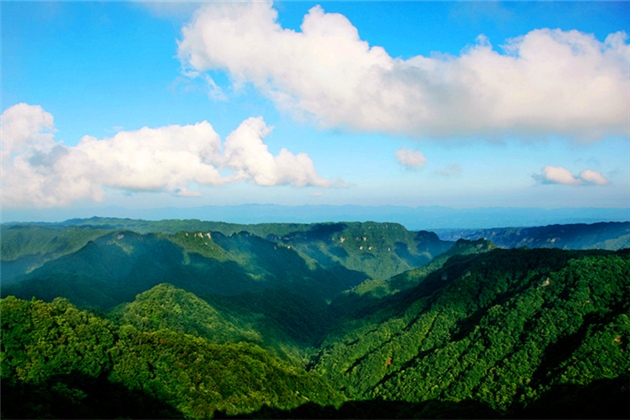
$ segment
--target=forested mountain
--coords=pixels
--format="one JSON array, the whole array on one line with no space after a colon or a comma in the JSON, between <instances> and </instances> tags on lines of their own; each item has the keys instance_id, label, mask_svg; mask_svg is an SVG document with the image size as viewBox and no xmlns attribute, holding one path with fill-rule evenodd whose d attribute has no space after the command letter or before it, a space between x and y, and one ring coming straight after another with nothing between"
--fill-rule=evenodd
<instances>
[{"instance_id":1,"label":"forested mountain","mask_svg":"<svg viewBox=\"0 0 630 420\"><path fill-rule=\"evenodd\" d=\"M313 369L323 374L340 387L348 398L360 400L379 398L412 402L432 400L460 401L470 399L480 402L501 413L520 411L557 387L572 385L584 386L593 382L624 376L625 392L620 394L622 406L628 408L627 377L630 364L630 252L538 250L497 250L481 254L452 257L438 270L430 274L417 287L401 293L378 312L358 319L341 320L337 331L327 337L313 363Z\"/></svg>"},{"instance_id":2,"label":"forested mountain","mask_svg":"<svg viewBox=\"0 0 630 420\"><path fill-rule=\"evenodd\" d=\"M143 332L129 324L117 325L77 309L65 299L56 299L51 303L24 301L9 297L2 300L2 418L110 418L123 417L146 418L208 418L218 409L228 413L246 413L260 408L265 404L280 408L290 408L311 401L321 404L337 403L341 400L334 389L315 375L270 355L259 347L245 343L214 344L204 339L166 329Z\"/></svg>"},{"instance_id":3,"label":"forested mountain","mask_svg":"<svg viewBox=\"0 0 630 420\"><path fill-rule=\"evenodd\" d=\"M281 288L268 289L261 292L247 292L233 296L217 295L204 295L202 299L194 294L167 284L161 284L137 296L133 302L120 305L107 312L107 317L118 324L129 324L141 331L149 332L167 329L204 338L213 343L239 342L243 341L260 345L282 356L300 359L304 357L304 349L312 345L324 335L334 320L324 306L316 305L306 299Z\"/></svg>"},{"instance_id":4,"label":"forested mountain","mask_svg":"<svg viewBox=\"0 0 630 420\"><path fill-rule=\"evenodd\" d=\"M598 249L615 250L630 247L630 222L610 222L608 223L554 225L537 227L517 228L513 227L509 228L444 230L440 231L440 238L446 240L469 239L469 240L484 239L490 240L500 248L514 248L526 246L532 248L591 249Z\"/></svg>"},{"instance_id":5,"label":"forested mountain","mask_svg":"<svg viewBox=\"0 0 630 420\"><path fill-rule=\"evenodd\" d=\"M416 286L430 274L439 269L454 255L466 255L483 253L497 248L492 242L481 239L476 241L471 241L460 239L446 252L435 257L432 262L422 267L407 271L386 280L367 280L353 288L340 293L331 303L330 308L337 316L357 313L358 317L367 311L373 311L377 308L387 304L388 298L410 288Z\"/></svg>"},{"instance_id":6,"label":"forested mountain","mask_svg":"<svg viewBox=\"0 0 630 420\"><path fill-rule=\"evenodd\" d=\"M368 279L385 279L402 272L426 264L452 246L451 242L439 240L436 234L428 232L410 232L401 225L390 223L372 223L268 224L242 225L194 220L172 220L154 221L102 218L73 220L52 224L2 224L2 264L8 268L2 279L5 283L14 280L15 276L29 272L46 262L77 251L90 241L109 233L125 230L143 234L160 233L191 251L207 251L205 242L216 242L219 238L228 237L219 246L226 246L233 250L240 244L234 237L245 232L271 242L290 247L315 260L321 265L346 277L352 277L344 268L361 273L361 281ZM194 235L186 240L182 233L188 233ZM198 237L203 240L192 240Z\"/></svg>"},{"instance_id":7,"label":"forested mountain","mask_svg":"<svg viewBox=\"0 0 630 420\"><path fill-rule=\"evenodd\" d=\"M3 287L3 293L29 299L33 296L49 301L58 296L66 297L75 304L105 308L132 301L136 295L158 284L167 282L198 294L219 293L229 295L249 291L258 291L280 286L313 301L323 301L364 280L366 275L341 268L333 272L322 267L315 261L286 246L270 242L245 232L228 237L218 233L192 233L182 232L174 235L154 234L143 235L129 231L113 231L91 241L79 250L48 262Z\"/></svg>"},{"instance_id":8,"label":"forested mountain","mask_svg":"<svg viewBox=\"0 0 630 420\"><path fill-rule=\"evenodd\" d=\"M241 226L224 224L223 231L206 229L142 232L116 227L111 220L98 219L76 225L2 225L2 335L1 346L3 418L147 418L269 417L290 418L361 418L546 417L627 418L630 414L630 250L499 249L489 240L443 242L429 232L409 232L397 224L339 223L308 225L256 225L243 232Z\"/></svg>"},{"instance_id":9,"label":"forested mountain","mask_svg":"<svg viewBox=\"0 0 630 420\"><path fill-rule=\"evenodd\" d=\"M2 283L6 284L11 282L21 275L27 273L49 261L77 251L93 240L108 233L107 229L77 228L51 224L17 224L13 225L1 225L0 230L1 269Z\"/></svg>"}]
</instances>

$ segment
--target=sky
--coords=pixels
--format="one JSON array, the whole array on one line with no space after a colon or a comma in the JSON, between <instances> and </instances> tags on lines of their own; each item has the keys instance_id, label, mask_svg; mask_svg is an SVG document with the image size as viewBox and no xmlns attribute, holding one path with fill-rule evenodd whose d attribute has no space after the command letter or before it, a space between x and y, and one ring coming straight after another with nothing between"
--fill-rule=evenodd
<instances>
[{"instance_id":1,"label":"sky","mask_svg":"<svg viewBox=\"0 0 630 420\"><path fill-rule=\"evenodd\" d=\"M1 25L2 201L3 212L39 209L71 210L99 207L153 208L243 204L445 206L459 208L494 207L577 207L630 208L630 2L371 2L367 1L197 2L0 2Z\"/></svg>"}]
</instances>

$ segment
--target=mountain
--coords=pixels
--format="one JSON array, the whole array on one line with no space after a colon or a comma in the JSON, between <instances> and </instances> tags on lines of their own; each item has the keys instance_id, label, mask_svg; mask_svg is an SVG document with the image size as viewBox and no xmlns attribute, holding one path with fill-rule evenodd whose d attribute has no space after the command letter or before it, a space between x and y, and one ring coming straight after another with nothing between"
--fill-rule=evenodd
<instances>
[{"instance_id":1,"label":"mountain","mask_svg":"<svg viewBox=\"0 0 630 420\"><path fill-rule=\"evenodd\" d=\"M69 220L59 224L60 226L101 229L127 229L142 233L211 232L219 232L226 236L230 236L240 232L247 232L270 241L292 246L328 268L343 267L365 273L368 277L385 279L403 271L428 263L436 255L448 250L453 243L440 240L435 233L423 231L413 232L398 223L350 222L303 224L293 223L265 223L248 225L194 220L169 220L153 221L107 218L92 218L88 219Z\"/></svg>"},{"instance_id":2,"label":"mountain","mask_svg":"<svg viewBox=\"0 0 630 420\"><path fill-rule=\"evenodd\" d=\"M11 292L26 297L30 293L50 301L62 287L69 293L64 295L77 304L107 307L131 300L138 294L162 282L168 282L202 294L232 294L244 291L260 291L272 286L282 286L304 296L331 300L334 295L367 279L385 279L406 270L426 264L436 255L450 248L453 243L440 240L435 234L427 232L411 232L396 224L358 223L332 223L308 225L282 224L238 225L214 222L167 220L156 222L149 221L93 218L86 220L73 220L58 224L2 225L2 282L4 287L19 282L28 282L10 288ZM303 279L317 283L317 287L307 293L303 287ZM82 292L85 287L94 290Z\"/></svg>"},{"instance_id":3,"label":"mountain","mask_svg":"<svg viewBox=\"0 0 630 420\"><path fill-rule=\"evenodd\" d=\"M471 241L460 239L446 252L435 257L428 265L407 271L386 280L367 280L356 286L339 294L330 304L329 309L336 317L345 316L351 318L358 318L367 313L373 313L379 309L385 307L389 304L390 299L399 299L400 293L416 286L428 277L432 273L440 269L451 257L483 253L497 248L492 242L484 240Z\"/></svg>"},{"instance_id":4,"label":"mountain","mask_svg":"<svg viewBox=\"0 0 630 420\"><path fill-rule=\"evenodd\" d=\"M630 251L565 251L554 249L496 249L485 253L451 257L440 269L431 273L415 287L395 295L378 311L353 319L343 318L339 320L337 329L326 338L312 363L312 369L328 378L352 400L378 399L413 402L474 400L506 416L517 416L529 409L541 409L540 400L564 387L587 386L596 381L625 377L625 396L611 410L628 409L627 374L630 368L630 262Z\"/></svg>"},{"instance_id":5,"label":"mountain","mask_svg":"<svg viewBox=\"0 0 630 420\"><path fill-rule=\"evenodd\" d=\"M237 225L196 221L146 221L93 218L56 224L2 224L2 280L0 361L4 418L228 418L562 418L628 418L630 414L630 250L570 250L526 247L502 249L486 239L443 241L431 232L410 232L400 225L388 223L345 223ZM580 244L577 232L586 232L581 245L609 241L618 225L565 227L563 244Z\"/></svg>"},{"instance_id":6,"label":"mountain","mask_svg":"<svg viewBox=\"0 0 630 420\"><path fill-rule=\"evenodd\" d=\"M227 237L219 233L183 232L174 235L156 234L143 235L130 231L112 231L89 242L81 249L51 261L14 280L12 284L2 285L3 295L13 295L27 299L33 296L49 301L61 295L78 305L94 306L104 309L135 300L136 295L161 283L167 282L198 294L236 294L246 291L259 291L274 287L283 287L314 302L322 302L365 279L365 275L341 268L334 272L324 269L317 263L288 246L273 243L244 232Z\"/></svg>"},{"instance_id":7,"label":"mountain","mask_svg":"<svg viewBox=\"0 0 630 420\"><path fill-rule=\"evenodd\" d=\"M46 262L77 251L93 240L107 233L106 229L67 227L56 224L52 225L46 224L19 224L15 225L1 225L0 230L0 249L2 269L2 282L6 284L12 282L14 278L29 272L42 265Z\"/></svg>"},{"instance_id":8,"label":"mountain","mask_svg":"<svg viewBox=\"0 0 630 420\"><path fill-rule=\"evenodd\" d=\"M304 358L304 348L311 346L325 334L333 319L327 312L325 307L316 304L283 288L273 288L258 292L246 292L235 295L206 295L199 297L192 293L168 284L160 284L138 295L133 302L122 304L107 311L107 318L120 325L131 325L140 331L149 332L166 329L201 337L213 343L244 342L256 344L285 358L299 360Z\"/></svg>"},{"instance_id":9,"label":"mountain","mask_svg":"<svg viewBox=\"0 0 630 420\"><path fill-rule=\"evenodd\" d=\"M464 230L444 230L439 232L440 239L447 240L470 239L468 240L483 239L490 240L501 248L516 248L526 246L532 248L590 249L599 249L616 250L630 247L630 222L610 222L608 223L580 224L554 225L523 228L468 229Z\"/></svg>"},{"instance_id":10,"label":"mountain","mask_svg":"<svg viewBox=\"0 0 630 420\"><path fill-rule=\"evenodd\" d=\"M217 303L163 283L139 295L134 301L107 312L108 320L79 309L64 299L54 299L51 303L7 297L0 302L3 337L1 343L2 383L3 417L60 418L130 417L175 418L239 417L256 418L436 418L451 417L532 418L627 418L630 359L630 251L566 251L554 249L492 249L491 243L460 241L429 273L409 274L413 286L372 299L383 300L369 312L337 316L305 362L279 352L269 352L252 343L261 340L263 346L268 332L240 316L255 313L255 304L240 313L234 309L260 292L248 292L232 296L218 296ZM295 306L276 305L287 316L297 316L301 307L297 301ZM292 324L306 334L311 325ZM455 254L457 248L468 255Z\"/></svg>"},{"instance_id":11,"label":"mountain","mask_svg":"<svg viewBox=\"0 0 630 420\"><path fill-rule=\"evenodd\" d=\"M146 332L151 332L168 329L177 333L183 333L204 338L213 343L237 342L244 341L261 343L262 339L261 335L249 325L241 325L238 320L226 313L215 308L204 300L191 293L168 284L162 283L138 295L133 302L122 304L108 312L108 318L112 319L116 324L131 325L139 331Z\"/></svg>"},{"instance_id":12,"label":"mountain","mask_svg":"<svg viewBox=\"0 0 630 420\"><path fill-rule=\"evenodd\" d=\"M229 414L250 413L265 405L285 410L310 401L321 404L338 403L342 401L337 392L317 376L271 355L257 346L245 343L214 344L200 338L166 329L148 332L140 331L130 324L118 326L77 308L64 299L55 299L51 304L40 301L25 301L10 297L1 301L1 319L3 338L1 343L3 418L210 418L217 409Z\"/></svg>"}]
</instances>

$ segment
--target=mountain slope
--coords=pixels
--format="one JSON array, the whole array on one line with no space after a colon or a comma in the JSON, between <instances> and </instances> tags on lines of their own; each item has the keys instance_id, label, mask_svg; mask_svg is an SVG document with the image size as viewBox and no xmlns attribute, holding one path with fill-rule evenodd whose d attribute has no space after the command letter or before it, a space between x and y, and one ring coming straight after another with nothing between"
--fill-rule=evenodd
<instances>
[{"instance_id":1,"label":"mountain slope","mask_svg":"<svg viewBox=\"0 0 630 420\"><path fill-rule=\"evenodd\" d=\"M184 232L206 235L214 231L229 237L242 232L247 232L269 241L287 245L314 259L326 268L333 270L344 268L360 273L367 278L386 279L396 274L428 263L434 256L447 250L453 243L442 241L434 234L429 232L410 232L397 223L352 222L305 224L283 223L266 223L250 225L194 220L170 220L152 221L110 218L93 218L89 219L75 219L56 224L11 224L11 228L30 228L32 235L36 228L56 229L71 228L75 229L116 230L129 230L144 234L151 233L174 234Z\"/></svg>"},{"instance_id":2,"label":"mountain slope","mask_svg":"<svg viewBox=\"0 0 630 420\"><path fill-rule=\"evenodd\" d=\"M129 231L114 231L88 243L78 251L48 262L24 276L15 284L3 285L3 295L10 294L28 299L33 296L50 301L59 296L66 297L78 305L98 306L103 309L134 300L135 296L161 283L167 282L197 294L235 294L247 291L258 291L281 286L314 302L321 302L354 285L366 277L343 268L332 273L289 247L272 243L247 233L242 233L227 237L219 233L191 233L181 232L175 235L153 234L142 235Z\"/></svg>"},{"instance_id":3,"label":"mountain slope","mask_svg":"<svg viewBox=\"0 0 630 420\"><path fill-rule=\"evenodd\" d=\"M331 387L317 376L270 355L259 347L245 343L233 344L213 344L203 339L165 329L144 333L129 325L118 327L107 321L76 308L63 298L50 303L20 300L9 296L0 302L3 338L0 344L3 401L2 418L101 418L105 417L164 418L209 418L217 409L232 414L253 412L265 405L285 409L311 401L322 404L338 403L342 400Z\"/></svg>"},{"instance_id":4,"label":"mountain slope","mask_svg":"<svg viewBox=\"0 0 630 420\"><path fill-rule=\"evenodd\" d=\"M47 262L79 250L89 242L109 232L103 229L81 228L74 227L66 228L60 225L38 224L21 224L19 225L1 225L0 230L0 249L2 273L2 283L7 284L13 282L19 276L29 272Z\"/></svg>"},{"instance_id":5,"label":"mountain slope","mask_svg":"<svg viewBox=\"0 0 630 420\"><path fill-rule=\"evenodd\" d=\"M534 403L551 388L563 385L585 385L597 380L625 375L630 368L630 270L630 252L626 250L615 253L520 249L516 250L495 250L484 254L453 257L418 285L377 313L350 324L328 337L314 361L313 369L331 379L352 399L379 398L408 401L444 400L453 401L473 399L502 412L517 411Z\"/></svg>"},{"instance_id":6,"label":"mountain slope","mask_svg":"<svg viewBox=\"0 0 630 420\"><path fill-rule=\"evenodd\" d=\"M259 291L272 287L282 286L299 295L321 302L365 279L362 275L343 268L334 272L326 270L313 261L286 246L275 244L247 233L242 233L227 237L219 233L181 233L173 235L153 234L142 235L128 231L114 231L89 242L80 250L48 262L19 279L20 281L1 288L0 294L4 296L11 294L28 299L32 296L48 300L61 296L66 297L76 304L108 308L134 299L136 295L161 283L167 282L198 294L235 294L247 291Z\"/></svg>"},{"instance_id":7,"label":"mountain slope","mask_svg":"<svg viewBox=\"0 0 630 420\"><path fill-rule=\"evenodd\" d=\"M219 295L206 295L201 298L194 294L167 284L160 284L138 295L134 301L120 305L107 312L107 317L119 325L131 325L140 331L151 332L167 329L204 338L213 343L228 343L247 342L256 344L286 359L303 361L305 348L311 346L325 334L332 321L325 308L282 288L273 288L258 292L247 292L231 296Z\"/></svg>"},{"instance_id":8,"label":"mountain slope","mask_svg":"<svg viewBox=\"0 0 630 420\"><path fill-rule=\"evenodd\" d=\"M118 306L108 313L108 317L121 325L133 325L138 331L149 332L168 329L178 333L183 333L202 337L214 343L237 342L241 341L262 342L262 336L249 325L239 325L238 321L223 312L216 309L205 301L190 293L165 283L156 286L138 295L134 301Z\"/></svg>"},{"instance_id":9,"label":"mountain slope","mask_svg":"<svg viewBox=\"0 0 630 420\"><path fill-rule=\"evenodd\" d=\"M404 271L427 264L437 255L449 249L454 243L442 241L434 233L422 231L418 232L410 232L401 225L394 223L356 222L354 223L329 223L315 224L284 235L268 234L267 239L294 247L306 255L316 260L325 267L332 269L343 267L364 273L371 279L386 279Z\"/></svg>"}]
</instances>

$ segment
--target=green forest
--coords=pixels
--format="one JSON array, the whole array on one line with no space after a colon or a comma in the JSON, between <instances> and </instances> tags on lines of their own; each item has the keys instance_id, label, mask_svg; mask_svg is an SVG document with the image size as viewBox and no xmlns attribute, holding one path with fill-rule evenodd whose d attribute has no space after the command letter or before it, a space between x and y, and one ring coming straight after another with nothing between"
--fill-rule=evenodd
<instances>
[{"instance_id":1,"label":"green forest","mask_svg":"<svg viewBox=\"0 0 630 420\"><path fill-rule=\"evenodd\" d=\"M397 224L355 223L235 225L200 221L137 221L125 219L86 219L54 224L2 224L2 281L0 358L2 379L1 418L600 418L630 418L630 248L617 249L565 249L541 247L499 247L488 239L445 241L432 232L412 232ZM592 238L593 243L623 241L626 227L617 223ZM577 226L563 229L575 238Z\"/></svg>"}]
</instances>

